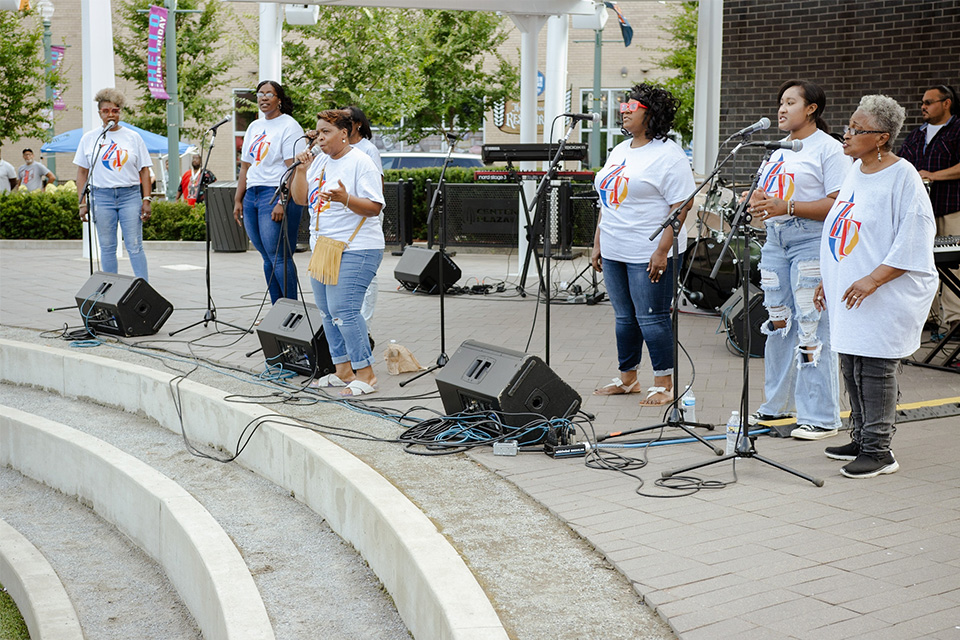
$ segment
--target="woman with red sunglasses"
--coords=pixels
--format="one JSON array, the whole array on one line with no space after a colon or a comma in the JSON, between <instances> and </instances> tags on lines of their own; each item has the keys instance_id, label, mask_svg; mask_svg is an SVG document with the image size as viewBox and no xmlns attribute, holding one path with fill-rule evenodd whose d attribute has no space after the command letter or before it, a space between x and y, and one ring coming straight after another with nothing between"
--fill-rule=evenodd
<instances>
[{"instance_id":1,"label":"woman with red sunglasses","mask_svg":"<svg viewBox=\"0 0 960 640\"><path fill-rule=\"evenodd\" d=\"M646 343L653 369L654 382L641 406L658 406L672 402L673 335L669 311L672 298L672 273L679 256L670 256L674 239L672 229L668 228L652 242L649 237L658 230L662 221L694 191L695 185L689 162L683 150L667 136L680 103L666 90L645 83L634 86L625 102L620 105L623 128L631 137L615 147L594 180L602 208L590 260L595 270L603 272L608 295L614 308L619 374L612 383L596 390L595 395L613 395L639 392L637 370L641 361L642 344ZM681 228L678 246L686 247L686 232ZM690 206L679 216L682 222Z\"/></svg>"}]
</instances>

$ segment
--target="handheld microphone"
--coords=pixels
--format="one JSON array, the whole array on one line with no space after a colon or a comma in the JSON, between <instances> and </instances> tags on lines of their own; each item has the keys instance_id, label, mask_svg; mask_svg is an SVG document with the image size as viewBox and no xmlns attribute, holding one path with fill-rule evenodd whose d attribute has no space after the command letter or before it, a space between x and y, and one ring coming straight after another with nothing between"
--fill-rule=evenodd
<instances>
[{"instance_id":1,"label":"handheld microphone","mask_svg":"<svg viewBox=\"0 0 960 640\"><path fill-rule=\"evenodd\" d=\"M224 117L221 121L209 128L209 132L210 131L216 132L217 129L224 124L230 121L231 120L231 116L226 116L228 117Z\"/></svg>"},{"instance_id":2,"label":"handheld microphone","mask_svg":"<svg viewBox=\"0 0 960 640\"><path fill-rule=\"evenodd\" d=\"M588 120L594 122L600 122L601 118L600 113L563 113L560 117L569 117L576 121L577 120Z\"/></svg>"},{"instance_id":3,"label":"handheld microphone","mask_svg":"<svg viewBox=\"0 0 960 640\"><path fill-rule=\"evenodd\" d=\"M309 149L309 152L315 157L319 156L322 152L319 146L315 145ZM297 160L288 167L288 172L292 172L296 167L302 164L301 160Z\"/></svg>"},{"instance_id":4,"label":"handheld microphone","mask_svg":"<svg viewBox=\"0 0 960 640\"><path fill-rule=\"evenodd\" d=\"M734 134L734 136L748 136L758 131L769 129L771 122L768 117L762 117L759 121L744 128Z\"/></svg>"},{"instance_id":5,"label":"handheld microphone","mask_svg":"<svg viewBox=\"0 0 960 640\"><path fill-rule=\"evenodd\" d=\"M767 149L771 150L786 149L798 152L802 149L803 145L801 140L784 140L780 141L754 142L748 144L752 146L761 146Z\"/></svg>"}]
</instances>

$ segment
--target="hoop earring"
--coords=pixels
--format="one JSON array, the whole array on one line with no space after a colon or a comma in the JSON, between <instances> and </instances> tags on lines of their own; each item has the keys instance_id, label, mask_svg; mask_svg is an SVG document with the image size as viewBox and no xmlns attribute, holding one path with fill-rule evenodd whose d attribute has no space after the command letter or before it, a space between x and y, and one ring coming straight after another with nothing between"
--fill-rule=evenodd
<instances>
[{"instance_id":1,"label":"hoop earring","mask_svg":"<svg viewBox=\"0 0 960 640\"><path fill-rule=\"evenodd\" d=\"M880 147L878 144L877 148L878 154L878 162L882 162L881 152L880 151Z\"/></svg>"}]
</instances>

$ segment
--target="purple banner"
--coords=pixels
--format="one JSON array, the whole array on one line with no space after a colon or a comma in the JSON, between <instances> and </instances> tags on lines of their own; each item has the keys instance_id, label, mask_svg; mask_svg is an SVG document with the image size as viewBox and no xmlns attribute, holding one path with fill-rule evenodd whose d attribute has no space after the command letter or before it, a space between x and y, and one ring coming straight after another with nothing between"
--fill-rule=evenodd
<instances>
[{"instance_id":1,"label":"purple banner","mask_svg":"<svg viewBox=\"0 0 960 640\"><path fill-rule=\"evenodd\" d=\"M149 29L147 63L148 84L152 97L156 99L168 100L169 96L165 90L163 70L163 49L168 13L166 9L158 6L150 6L149 13Z\"/></svg>"},{"instance_id":2,"label":"purple banner","mask_svg":"<svg viewBox=\"0 0 960 640\"><path fill-rule=\"evenodd\" d=\"M58 72L62 70L63 61L65 53L65 46L51 46L52 64L52 69ZM65 104L62 98L62 86L56 86L53 90L54 103L52 107L56 110L65 110Z\"/></svg>"}]
</instances>

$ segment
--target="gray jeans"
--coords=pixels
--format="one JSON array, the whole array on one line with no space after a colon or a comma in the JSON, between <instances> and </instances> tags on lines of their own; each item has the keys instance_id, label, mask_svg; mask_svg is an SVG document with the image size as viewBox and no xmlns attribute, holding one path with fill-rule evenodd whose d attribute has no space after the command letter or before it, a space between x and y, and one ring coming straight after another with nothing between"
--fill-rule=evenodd
<instances>
[{"instance_id":1,"label":"gray jeans","mask_svg":"<svg viewBox=\"0 0 960 640\"><path fill-rule=\"evenodd\" d=\"M849 398L851 409L850 420L852 440L858 444L861 452L873 456L883 455L890 451L891 440L895 432L896 404L899 395L897 373L900 366L899 359L872 358L839 353L842 373Z\"/></svg>"}]
</instances>

